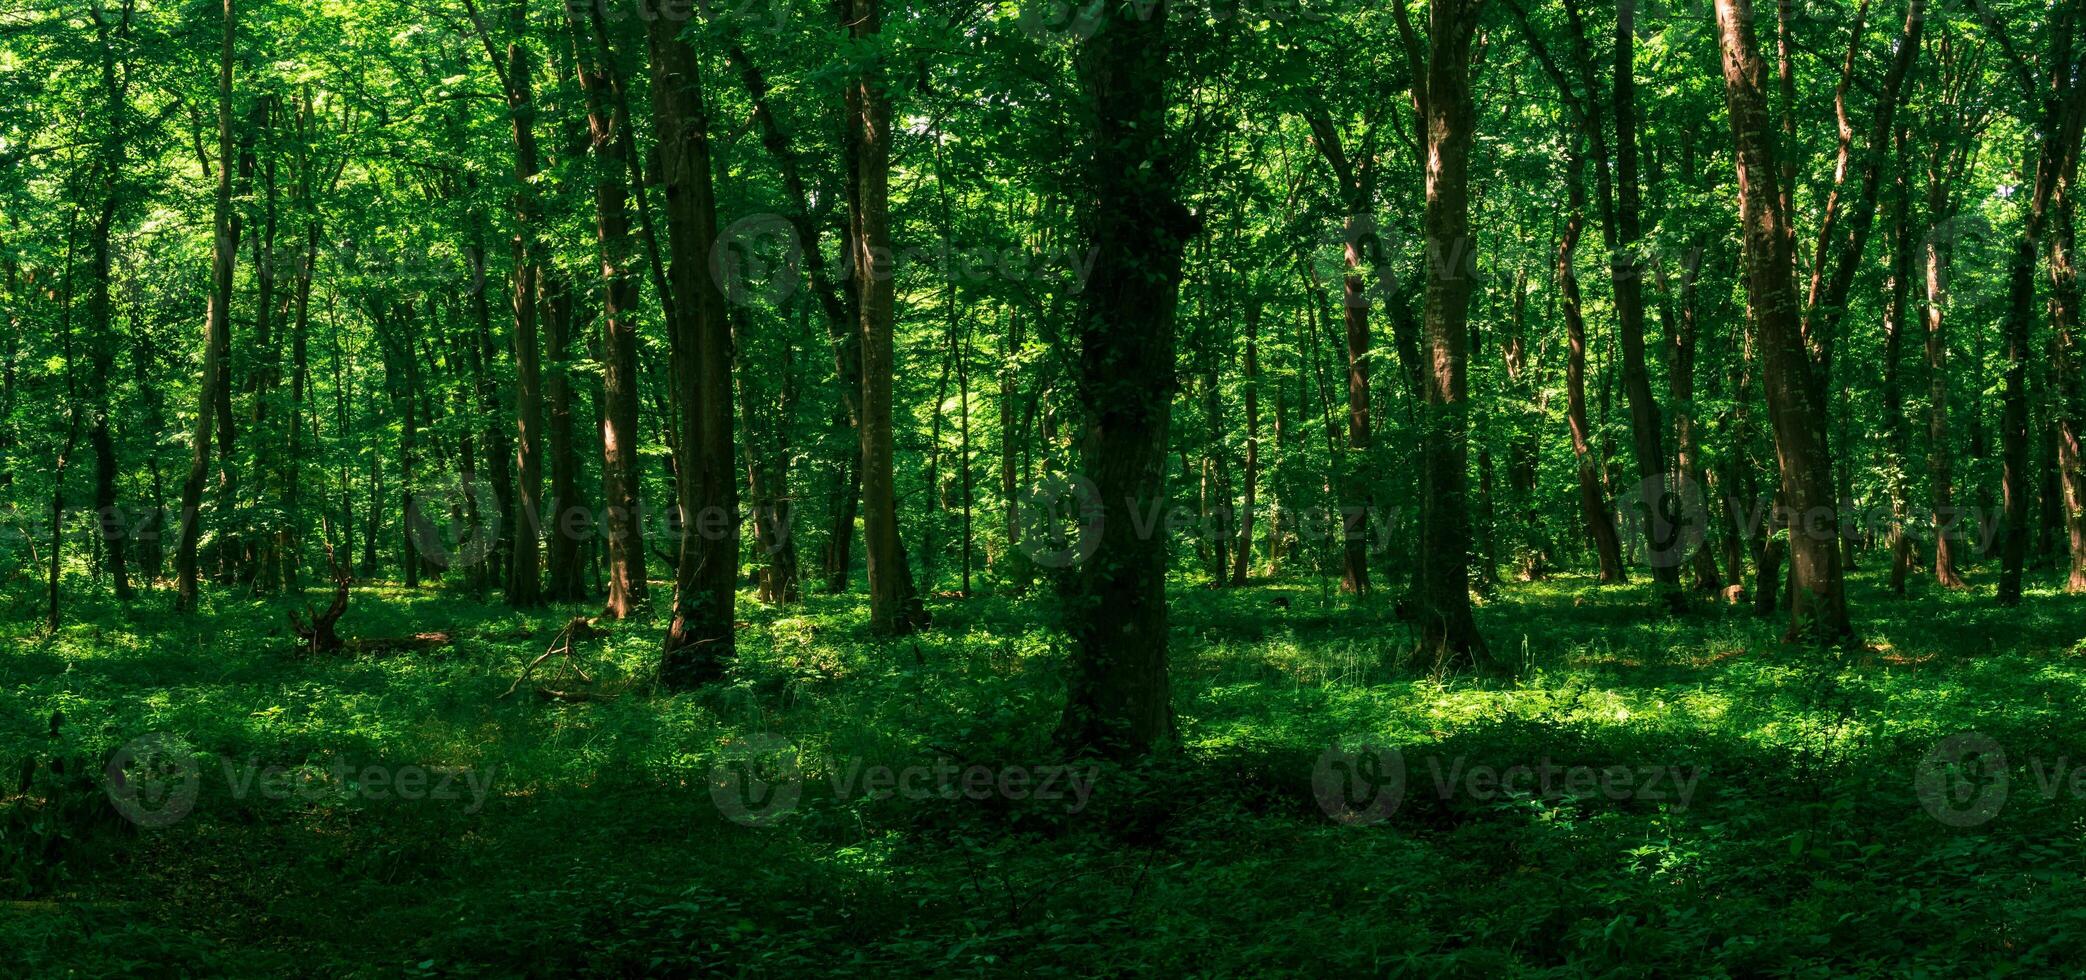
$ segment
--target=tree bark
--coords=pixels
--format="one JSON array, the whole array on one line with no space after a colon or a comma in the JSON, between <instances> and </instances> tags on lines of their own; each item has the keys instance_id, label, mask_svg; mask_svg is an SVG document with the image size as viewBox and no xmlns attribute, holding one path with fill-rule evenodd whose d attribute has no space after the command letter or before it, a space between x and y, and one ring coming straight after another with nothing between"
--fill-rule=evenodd
<instances>
[{"instance_id":1,"label":"tree bark","mask_svg":"<svg viewBox=\"0 0 2086 980\"><path fill-rule=\"evenodd\" d=\"M614 53L595 6L592 46L581 42L582 26L567 8L577 53L577 76L586 101L591 150L595 160L594 198L604 302L602 316L604 532L608 551L609 588L603 615L611 619L627 619L646 603L648 592L642 534L639 458L637 347L635 312L638 301L634 247L628 210L629 126L621 101L614 95Z\"/></svg>"},{"instance_id":2,"label":"tree bark","mask_svg":"<svg viewBox=\"0 0 2086 980\"><path fill-rule=\"evenodd\" d=\"M2008 305L2003 324L2005 366L2002 423L2002 495L2004 512L2000 541L2002 570L1996 596L2000 605L2010 606L2019 604L2029 539L2029 409L2026 382L2034 318L2035 278L2039 246L2057 188L2078 137L2072 106L2086 96L2086 82L2074 79L2079 67L2073 64L2073 22L2079 15L2075 5L2058 5L2050 31L2052 43L2043 63L2050 76L2034 129L2040 136L2033 189L2026 222L2016 241L2009 276Z\"/></svg>"},{"instance_id":3,"label":"tree bark","mask_svg":"<svg viewBox=\"0 0 2086 980\"><path fill-rule=\"evenodd\" d=\"M861 336L844 295L826 265L819 224L812 217L809 194L789 137L769 101L767 79L741 44L735 40L727 46L727 56L737 70L753 107L753 119L759 128L762 145L774 160L793 209L787 217L798 241L798 251L827 329L843 413L836 425L849 431L850 457L839 462L841 472L831 497L827 538L820 556L824 590L835 595L845 591L851 562L851 547L860 499L860 452ZM850 188L854 182L852 139L843 142Z\"/></svg>"},{"instance_id":4,"label":"tree bark","mask_svg":"<svg viewBox=\"0 0 2086 980\"><path fill-rule=\"evenodd\" d=\"M2081 150L2079 131L2086 115L2075 98L2070 120L2069 155L2060 171L2050 210L2049 274L2051 281L2051 308L2055 331L2055 414L2057 464L2064 503L2064 523L2070 551L2066 591L2076 594L2086 592L2086 460L2082 460L2081 439L2086 425L2086 350L2082 350L2079 288L2074 256L2076 199L2074 194Z\"/></svg>"},{"instance_id":5,"label":"tree bark","mask_svg":"<svg viewBox=\"0 0 2086 980\"><path fill-rule=\"evenodd\" d=\"M862 385L860 425L862 506L872 629L883 635L902 635L924 627L929 620L915 589L898 526L893 459L893 405L895 286L889 223L890 109L878 53L849 80L849 124L858 160L853 201L853 265L861 339ZM851 0L850 30L857 42L882 44L880 0Z\"/></svg>"},{"instance_id":6,"label":"tree bark","mask_svg":"<svg viewBox=\"0 0 2086 980\"><path fill-rule=\"evenodd\" d=\"M231 158L233 151L231 108L236 17L235 0L223 0L223 28L220 54L218 124L218 182L213 209L214 242L211 296L206 314L205 349L189 472L183 486L180 536L177 553L177 611L194 612L198 602L198 576L197 547L200 530L200 505L212 450L213 415L218 405L229 341L229 312L237 244L232 212Z\"/></svg>"},{"instance_id":7,"label":"tree bark","mask_svg":"<svg viewBox=\"0 0 2086 980\"><path fill-rule=\"evenodd\" d=\"M1081 464L1099 507L1098 543L1067 585L1069 631L1073 642L1067 705L1056 735L1070 749L1125 759L1170 750L1175 736L1170 694L1166 592L1168 541L1158 529L1139 524L1145 509L1166 501L1167 440L1176 388L1175 317L1185 242L1199 231L1199 221L1177 201L1178 180L1167 120L1170 2L1155 0L1146 16L1112 7L1074 56L1078 79L1093 118L1086 144L1088 185L1093 196L1083 217L1094 261L1078 314L1080 392L1088 413L1080 443Z\"/></svg>"},{"instance_id":8,"label":"tree bark","mask_svg":"<svg viewBox=\"0 0 2086 980\"><path fill-rule=\"evenodd\" d=\"M661 158L656 177L665 192L673 296L675 377L681 421L677 458L683 462L677 485L682 532L673 611L660 668L660 681L670 688L687 688L721 679L734 653L734 612L738 565L737 481L734 474L730 332L723 298L710 274L711 254L716 238L716 206L712 183L706 112L696 52L678 38L680 23L661 17L648 23L653 102L653 124Z\"/></svg>"},{"instance_id":9,"label":"tree bark","mask_svg":"<svg viewBox=\"0 0 2086 980\"><path fill-rule=\"evenodd\" d=\"M548 370L541 372L550 476L546 602L575 603L586 600L589 591L586 576L589 547L595 532L594 516L580 485L580 458L571 379L575 325L578 320L574 291L559 271L546 268L538 270L537 314L545 328Z\"/></svg>"},{"instance_id":10,"label":"tree bark","mask_svg":"<svg viewBox=\"0 0 2086 980\"><path fill-rule=\"evenodd\" d=\"M1562 297L1561 306L1567 330L1567 419L1575 456L1581 513L1599 563L1599 581L1607 585L1627 582L1627 572L1622 562L1619 535L1607 503L1592 442L1587 412L1585 385L1587 344L1581 290L1575 269L1576 250L1583 234L1586 195L1583 183L1584 156L1576 144L1571 153L1568 175L1569 214L1558 252L1557 276Z\"/></svg>"},{"instance_id":11,"label":"tree bark","mask_svg":"<svg viewBox=\"0 0 2086 980\"><path fill-rule=\"evenodd\" d=\"M514 201L518 229L512 241L514 264L512 299L515 322L512 344L515 367L517 513L512 566L507 592L508 604L527 608L544 602L540 565L543 507L542 439L543 419L541 366L538 337L537 304L540 270L535 239L536 205L530 183L540 167L534 131L535 106L530 83L530 54L518 40L507 48L506 94L516 152L515 176L517 184Z\"/></svg>"},{"instance_id":12,"label":"tree bark","mask_svg":"<svg viewBox=\"0 0 2086 980\"><path fill-rule=\"evenodd\" d=\"M1424 231L1428 254L1424 325L1427 372L1421 416L1423 445L1423 520L1418 597L1420 638L1415 661L1431 667L1499 669L1475 623L1469 592L1471 534L1467 496L1468 412L1467 371L1468 307L1474 285L1475 243L1469 228L1469 165L1475 137L1475 113L1470 82L1471 46L1483 0L1432 0L1422 115L1425 125L1427 154Z\"/></svg>"},{"instance_id":13,"label":"tree bark","mask_svg":"<svg viewBox=\"0 0 2086 980\"><path fill-rule=\"evenodd\" d=\"M97 460L94 505L117 600L127 602L134 597L126 560L129 524L117 500L117 461L111 425L110 379L117 342L113 326L111 236L121 203L121 183L127 173L128 77L119 74L115 44L118 38L129 44L132 7L125 1L116 24L109 23L99 2L88 5L96 27L108 129L100 151L101 206L90 231L90 260L94 268L90 277L89 316L93 332L89 402L93 418L90 440Z\"/></svg>"},{"instance_id":14,"label":"tree bark","mask_svg":"<svg viewBox=\"0 0 2086 980\"><path fill-rule=\"evenodd\" d=\"M1636 0L1617 0L1616 47L1613 98L1616 137L1615 204L1606 239L1610 249L1609 269L1620 337L1623 385L1629 406L1633 447L1638 463L1641 520L1646 531L1646 557L1666 603L1675 610L1685 606L1685 593L1680 589L1679 570L1685 558L1677 499L1668 485L1662 414L1649 380L1644 334L1643 264L1636 251L1642 237L1636 125L1634 58Z\"/></svg>"},{"instance_id":15,"label":"tree bark","mask_svg":"<svg viewBox=\"0 0 2086 980\"><path fill-rule=\"evenodd\" d=\"M1789 535L1793 574L1791 638L1805 636L1832 643L1852 639L1841 566L1831 460L1823 436L1828 414L1822 385L1805 344L1794 277L1793 252L1764 84L1766 72L1754 35L1751 0L1715 0L1727 101L1734 135L1744 237L1746 286L1763 362L1768 407L1777 450L1783 499L1794 516Z\"/></svg>"}]
</instances>

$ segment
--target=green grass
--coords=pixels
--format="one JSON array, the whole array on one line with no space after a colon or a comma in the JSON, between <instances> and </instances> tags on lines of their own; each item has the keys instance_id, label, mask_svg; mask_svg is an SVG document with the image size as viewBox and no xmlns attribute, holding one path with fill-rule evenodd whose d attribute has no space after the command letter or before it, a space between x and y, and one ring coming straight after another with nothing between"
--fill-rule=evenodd
<instances>
[{"instance_id":1,"label":"green grass","mask_svg":"<svg viewBox=\"0 0 2086 980\"><path fill-rule=\"evenodd\" d=\"M872 798L835 792L830 777L862 766L1047 765L1063 655L1036 600L939 601L933 632L885 646L869 639L857 599L820 597L781 612L742 602L741 663L728 687L669 697L649 684L660 622L629 622L583 650L594 698L577 704L501 694L574 609L525 616L457 594L359 588L341 630L350 637L449 629L462 638L445 650L355 660L300 657L283 631L282 603L216 600L194 618L83 600L55 637L36 631L23 603L0 633L0 940L8 971L50 975L342 975L1032 973L1691 974L1994 973L2086 962L2086 803L2065 790L2045 796L2035 768L2086 766L2086 604L2045 588L2011 612L1992 607L1988 590L1892 600L1865 576L1855 583L1865 649L1825 654L1780 645L1781 624L1710 606L1680 620L1653 616L1642 588L1595 589L1583 578L1509 587L1479 610L1494 650L1519 667L1512 682L1416 676L1390 668L1410 634L1387 610L1328 601L1315 583L1176 592L1172 662L1183 757L1160 768L1102 772L1080 813L1061 800ZM200 754L195 810L165 829L139 829L115 814L98 776L108 752L147 732L177 733ZM1689 803L1602 795L1439 793L1433 772L1545 763L1698 772ZM1980 731L2007 751L2012 792L1995 819L1970 827L1944 825L1922 808L1914 773L1937 739ZM732 744L769 732L790 740L803 759L802 799L771 826L745 827L719 813L710 776ZM1313 771L1330 743L1396 745L1408 771L1403 801L1383 824L1350 827L1328 818L1314 798ZM335 760L354 766L464 767L490 784L486 799L355 800L328 773ZM316 780L285 800L231 791L223 765L282 766ZM37 767L26 794L16 794L17 759Z\"/></svg>"}]
</instances>

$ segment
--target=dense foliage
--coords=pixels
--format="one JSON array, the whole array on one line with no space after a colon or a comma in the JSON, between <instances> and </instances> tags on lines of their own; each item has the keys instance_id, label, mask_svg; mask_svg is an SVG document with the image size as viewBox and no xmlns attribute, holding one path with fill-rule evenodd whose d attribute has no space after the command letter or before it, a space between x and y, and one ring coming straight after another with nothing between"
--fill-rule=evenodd
<instances>
[{"instance_id":1,"label":"dense foliage","mask_svg":"<svg viewBox=\"0 0 2086 980\"><path fill-rule=\"evenodd\" d=\"M2086 90L2086 13L2075 0L1391 0L1387 4L576 0L0 0L0 643L0 761L2 930L33 972L793 973L813 969L1117 972L1932 972L2060 965L2076 955L2075 657L2086 636L2086 377L2072 245ZM1583 786L1479 792L1438 767L1485 778L1548 765L1689 780L1689 798ZM1404 796L1379 813L1346 777L1396 763ZM2009 761L2013 799L1985 814L1965 780ZM748 779L799 790L772 820L746 813ZM365 792L411 775L447 788L415 803ZM940 792L973 769L1007 780L974 794ZM852 780L888 768L901 782L880 797ZM1081 786L1076 807L1029 784Z\"/></svg>"}]
</instances>

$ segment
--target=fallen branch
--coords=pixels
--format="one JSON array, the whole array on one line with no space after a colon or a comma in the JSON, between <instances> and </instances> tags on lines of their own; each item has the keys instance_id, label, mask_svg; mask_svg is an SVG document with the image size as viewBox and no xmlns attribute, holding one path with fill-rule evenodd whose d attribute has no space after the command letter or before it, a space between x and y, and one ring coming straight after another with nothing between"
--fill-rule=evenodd
<instances>
[{"instance_id":1,"label":"fallen branch","mask_svg":"<svg viewBox=\"0 0 2086 980\"><path fill-rule=\"evenodd\" d=\"M580 666L574 645L580 641L599 638L606 634L585 617L573 617L559 632L546 650L527 665L522 673L499 698L503 699L512 695L531 675L542 664L553 657L561 657L579 679L587 683L593 683L593 679ZM536 690L539 696L554 700L583 701L590 697L584 692L568 692L554 690L538 685Z\"/></svg>"}]
</instances>

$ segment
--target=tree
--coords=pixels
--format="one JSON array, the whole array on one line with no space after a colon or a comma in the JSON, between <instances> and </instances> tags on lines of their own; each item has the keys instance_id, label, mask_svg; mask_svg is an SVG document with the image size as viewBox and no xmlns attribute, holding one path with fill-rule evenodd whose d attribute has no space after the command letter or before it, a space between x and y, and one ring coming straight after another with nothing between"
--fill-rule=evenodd
<instances>
[{"instance_id":1,"label":"tree","mask_svg":"<svg viewBox=\"0 0 2086 980\"><path fill-rule=\"evenodd\" d=\"M583 42L583 29L570 8L566 10L578 59L577 75L586 100L590 144L595 163L594 191L603 293L602 329L604 414L603 439L603 474L609 577L605 614L612 619L628 618L646 601L647 591L637 459L639 447L635 309L638 293L628 209L630 126L621 101L610 89L619 89L614 51L596 6L586 31L592 43Z\"/></svg>"},{"instance_id":2,"label":"tree","mask_svg":"<svg viewBox=\"0 0 2086 980\"><path fill-rule=\"evenodd\" d=\"M680 22L663 16L648 23L654 134L660 154L656 177L665 192L672 296L675 387L680 415L678 495L681 541L672 614L660 667L660 680L670 688L692 687L719 679L734 655L734 605L738 563L737 486L732 422L731 339L724 299L710 273L717 224L708 139L708 119L698 62L692 48L679 38Z\"/></svg>"},{"instance_id":3,"label":"tree","mask_svg":"<svg viewBox=\"0 0 2086 980\"><path fill-rule=\"evenodd\" d=\"M2037 85L2026 62L2013 57L2013 68L2027 104L2039 104L2035 127L2039 136L2032 189L2025 223L2013 247L2006 312L2002 332L2004 347L2002 442L2004 514L2001 533L2002 570L1996 598L2001 605L2019 604L2028 543L2029 485L2029 407L2026 387L2039 248L2062 177L2076 156L2081 112L2086 112L2086 67L2074 62L2074 26L2080 15L2076 5L2058 5L2048 28L2051 39L2042 64L2048 81ZM1995 31L2005 32L2006 26L1994 23Z\"/></svg>"},{"instance_id":4,"label":"tree","mask_svg":"<svg viewBox=\"0 0 2086 980\"><path fill-rule=\"evenodd\" d=\"M1094 549L1067 583L1068 627L1073 642L1066 707L1056 736L1071 749L1127 759L1169 749L1175 734L1169 678L1166 594L1167 540L1144 520L1148 509L1166 502L1167 443L1176 388L1175 316L1185 245L1201 224L1177 199L1177 164L1168 127L1169 2L1157 0L1146 15L1111 6L1074 54L1087 125L1084 161L1091 202L1081 219L1095 261L1077 312L1079 397L1088 412L1078 441L1081 470L1091 483Z\"/></svg>"},{"instance_id":5,"label":"tree","mask_svg":"<svg viewBox=\"0 0 2086 980\"><path fill-rule=\"evenodd\" d=\"M1424 344L1427 372L1421 416L1423 445L1421 568L1418 593L1420 640L1414 659L1423 664L1498 670L1476 625L1469 594L1470 530L1467 461L1470 404L1467 386L1468 317L1475 257L1469 222L1469 171L1476 121L1470 78L1471 46L1484 0L1431 0L1426 71L1414 71L1427 147L1425 237L1428 252Z\"/></svg>"},{"instance_id":6,"label":"tree","mask_svg":"<svg viewBox=\"0 0 2086 980\"><path fill-rule=\"evenodd\" d=\"M235 0L224 0L218 93L218 122L217 187L213 211L214 243L210 297L206 317L203 361L196 423L192 435L192 457L181 500L181 527L177 552L177 611L192 612L198 607L198 542L201 518L201 499L211 454L213 412L217 411L229 345L229 314L238 241L232 208L232 122L233 65L236 24Z\"/></svg>"},{"instance_id":7,"label":"tree","mask_svg":"<svg viewBox=\"0 0 2086 980\"><path fill-rule=\"evenodd\" d=\"M893 468L892 381L894 362L895 273L889 226L890 136L891 111L880 68L883 59L880 0L851 0L848 29L862 61L848 84L848 122L856 168L851 204L853 264L861 340L861 488L872 628L885 635L906 634L927 625L927 616L913 584L898 526Z\"/></svg>"},{"instance_id":8,"label":"tree","mask_svg":"<svg viewBox=\"0 0 2086 980\"><path fill-rule=\"evenodd\" d=\"M1593 542L1601 583L1621 583L1628 579L1622 560L1619 534L1608 506L1591 440L1585 393L1587 344L1581 288L1574 266L1577 248L1583 234L1586 196L1583 183L1584 157L1575 141L1566 178L1570 201L1565 229L1558 246L1557 279L1562 296L1561 307L1567 331L1567 418L1575 460L1581 513L1589 539Z\"/></svg>"},{"instance_id":9,"label":"tree","mask_svg":"<svg viewBox=\"0 0 2086 980\"><path fill-rule=\"evenodd\" d=\"M1822 382L1805 344L1794 278L1793 244L1764 87L1765 69L1754 33L1751 0L1716 0L1716 12L1727 104L1734 134L1744 245L1744 274L1752 321L1763 363L1768 410L1779 464L1781 499L1791 514L1789 546L1793 576L1790 638L1805 636L1830 643L1852 638L1841 565L1831 463L1824 437L1827 413Z\"/></svg>"}]
</instances>

